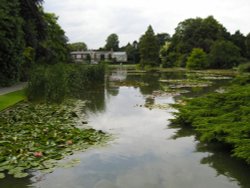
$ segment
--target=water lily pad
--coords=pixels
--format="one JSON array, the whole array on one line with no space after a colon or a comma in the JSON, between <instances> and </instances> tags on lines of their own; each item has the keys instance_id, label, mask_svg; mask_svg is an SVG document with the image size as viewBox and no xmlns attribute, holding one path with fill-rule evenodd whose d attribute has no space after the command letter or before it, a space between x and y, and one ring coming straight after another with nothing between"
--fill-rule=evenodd
<instances>
[{"instance_id":1,"label":"water lily pad","mask_svg":"<svg viewBox=\"0 0 250 188\"><path fill-rule=\"evenodd\" d=\"M91 146L89 143L94 144L107 140L106 134L92 129L81 129L77 127L77 122L81 122L79 113L82 113L82 110L78 112L76 106L77 105L82 103L76 103L68 101L64 104L50 104L52 105L44 104L40 104L22 103L11 109L0 113L0 135L1 139L0 144L0 172L6 172L15 176L13 177L20 178L25 177L29 174L23 172L31 169L44 170L48 173L57 166L57 160L63 159L66 156L73 154L75 150L83 150ZM71 162L67 166L73 167L76 163ZM34 153L35 153L42 153L38 158ZM13 140L19 140L13 144Z\"/></svg>"},{"instance_id":2,"label":"water lily pad","mask_svg":"<svg viewBox=\"0 0 250 188\"><path fill-rule=\"evenodd\" d=\"M0 173L0 179L4 179L5 178L5 174L4 173Z\"/></svg>"},{"instance_id":3,"label":"water lily pad","mask_svg":"<svg viewBox=\"0 0 250 188\"><path fill-rule=\"evenodd\" d=\"M14 178L23 178L28 176L30 174L26 173L20 172L15 174L14 173Z\"/></svg>"}]
</instances>

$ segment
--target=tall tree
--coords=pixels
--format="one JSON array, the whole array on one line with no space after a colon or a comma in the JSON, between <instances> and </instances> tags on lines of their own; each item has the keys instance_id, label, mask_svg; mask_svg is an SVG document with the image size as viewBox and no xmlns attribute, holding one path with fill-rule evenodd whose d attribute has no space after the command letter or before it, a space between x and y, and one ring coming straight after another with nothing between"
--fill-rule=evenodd
<instances>
[{"instance_id":1,"label":"tall tree","mask_svg":"<svg viewBox=\"0 0 250 188\"><path fill-rule=\"evenodd\" d=\"M237 31L231 36L231 40L240 50L242 56L245 57L247 56L246 51L246 45L245 40L246 42L246 38L239 30Z\"/></svg>"},{"instance_id":2,"label":"tall tree","mask_svg":"<svg viewBox=\"0 0 250 188\"><path fill-rule=\"evenodd\" d=\"M19 77L20 65L23 60L22 56L22 52L24 48L24 34L22 28L23 20L20 16L20 11L19 4L18 0L11 0L13 1L5 0L1 0L0 7L0 45L0 85L5 86L10 85L17 81L18 81Z\"/></svg>"},{"instance_id":3,"label":"tall tree","mask_svg":"<svg viewBox=\"0 0 250 188\"><path fill-rule=\"evenodd\" d=\"M83 42L79 42L75 43L72 43L68 44L68 46L71 52L72 51L86 51L87 49L87 45Z\"/></svg>"},{"instance_id":4,"label":"tall tree","mask_svg":"<svg viewBox=\"0 0 250 188\"><path fill-rule=\"evenodd\" d=\"M69 59L69 50L67 44L68 39L65 35L65 33L57 22L58 17L56 17L56 15L52 13L44 13L44 18L46 25L46 38L40 44L42 48L42 52L41 53L42 55L39 62L52 64L59 63L64 63L68 61Z\"/></svg>"},{"instance_id":5,"label":"tall tree","mask_svg":"<svg viewBox=\"0 0 250 188\"><path fill-rule=\"evenodd\" d=\"M131 63L135 63L133 64L139 63L139 52L137 48L134 47L136 46L129 44L131 43L128 43L125 48L126 54L127 52L128 62Z\"/></svg>"},{"instance_id":6,"label":"tall tree","mask_svg":"<svg viewBox=\"0 0 250 188\"><path fill-rule=\"evenodd\" d=\"M246 54L249 59L250 59L250 32L246 37L245 43L246 47Z\"/></svg>"},{"instance_id":7,"label":"tall tree","mask_svg":"<svg viewBox=\"0 0 250 188\"><path fill-rule=\"evenodd\" d=\"M203 49L206 53L210 52L211 47L215 41L220 40L230 40L230 35L224 27L217 20L212 17L214 16L210 16L204 19L200 18L195 18L187 19L179 23L176 29L175 33L172 38L170 48L169 46L168 54L171 58L170 61L176 61L170 64L176 63L174 64L185 65L188 56L193 48L199 48Z\"/></svg>"},{"instance_id":8,"label":"tall tree","mask_svg":"<svg viewBox=\"0 0 250 188\"><path fill-rule=\"evenodd\" d=\"M209 67L212 68L217 68L221 69L222 68L226 69L231 68L235 66L238 66L241 61L240 49L230 41L218 40L212 45L208 60L209 60Z\"/></svg>"},{"instance_id":9,"label":"tall tree","mask_svg":"<svg viewBox=\"0 0 250 188\"><path fill-rule=\"evenodd\" d=\"M110 34L107 38L106 41L105 50L109 50L118 51L119 49L119 39L117 34L113 33L114 34Z\"/></svg>"},{"instance_id":10,"label":"tall tree","mask_svg":"<svg viewBox=\"0 0 250 188\"><path fill-rule=\"evenodd\" d=\"M166 42L170 42L171 38L169 34L167 33L158 33L156 36L158 40L160 46L164 46Z\"/></svg>"},{"instance_id":11,"label":"tall tree","mask_svg":"<svg viewBox=\"0 0 250 188\"><path fill-rule=\"evenodd\" d=\"M157 37L156 36L154 33L152 26L148 26L147 30L144 35L141 36L139 43L139 49L141 61L140 59L141 68L147 65L151 66L155 66L159 65L159 52L160 48Z\"/></svg>"}]
</instances>

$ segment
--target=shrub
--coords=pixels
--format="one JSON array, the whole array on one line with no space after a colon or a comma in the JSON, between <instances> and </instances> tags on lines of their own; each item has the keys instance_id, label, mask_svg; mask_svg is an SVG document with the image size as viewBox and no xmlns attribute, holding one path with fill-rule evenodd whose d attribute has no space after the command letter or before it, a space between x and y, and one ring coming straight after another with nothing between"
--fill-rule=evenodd
<instances>
[{"instance_id":1,"label":"shrub","mask_svg":"<svg viewBox=\"0 0 250 188\"><path fill-rule=\"evenodd\" d=\"M186 67L189 69L203 69L207 67L207 56L205 52L204 53L203 49L199 48L194 48L188 57Z\"/></svg>"},{"instance_id":2,"label":"shrub","mask_svg":"<svg viewBox=\"0 0 250 188\"><path fill-rule=\"evenodd\" d=\"M206 142L220 142L226 145L231 145L233 149L233 155L239 158L243 159L250 164L250 99L250 91L249 76L246 78L238 78L234 85L229 88L227 92L223 93L214 93L209 95L188 100L186 106L180 105L176 105L179 111L176 114L176 119L171 120L173 123L182 125L183 126L190 126L194 127L198 134L201 141Z\"/></svg>"},{"instance_id":3,"label":"shrub","mask_svg":"<svg viewBox=\"0 0 250 188\"><path fill-rule=\"evenodd\" d=\"M246 73L244 72L249 73L250 73L250 62L246 63L245 63L238 66L238 71L241 73Z\"/></svg>"},{"instance_id":4,"label":"shrub","mask_svg":"<svg viewBox=\"0 0 250 188\"><path fill-rule=\"evenodd\" d=\"M59 103L63 101L67 97L71 97L78 98L93 85L102 84L104 83L104 76L105 72L104 65L89 65L67 64L55 64L57 65L43 66L38 66L33 69L29 82L27 91L28 99L34 101L39 101L54 102Z\"/></svg>"}]
</instances>

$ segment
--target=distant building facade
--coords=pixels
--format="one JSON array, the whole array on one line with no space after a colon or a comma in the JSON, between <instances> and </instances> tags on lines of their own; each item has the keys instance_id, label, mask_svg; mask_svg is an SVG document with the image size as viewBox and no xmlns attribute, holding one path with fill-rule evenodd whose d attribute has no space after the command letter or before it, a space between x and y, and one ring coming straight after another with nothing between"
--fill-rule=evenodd
<instances>
[{"instance_id":1,"label":"distant building facade","mask_svg":"<svg viewBox=\"0 0 250 188\"><path fill-rule=\"evenodd\" d=\"M87 51L77 51L71 52L71 57L77 62L88 61L92 63L97 63L101 61L108 61L120 63L124 63L127 62L127 54L126 52L122 52L104 51L98 51L91 50Z\"/></svg>"}]
</instances>

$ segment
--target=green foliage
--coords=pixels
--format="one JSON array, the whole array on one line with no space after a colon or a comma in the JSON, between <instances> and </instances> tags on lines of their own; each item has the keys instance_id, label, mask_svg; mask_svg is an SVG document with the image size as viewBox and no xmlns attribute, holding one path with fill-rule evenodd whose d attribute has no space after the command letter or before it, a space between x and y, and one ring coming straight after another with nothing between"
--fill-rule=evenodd
<instances>
[{"instance_id":1,"label":"green foliage","mask_svg":"<svg viewBox=\"0 0 250 188\"><path fill-rule=\"evenodd\" d=\"M200 48L204 50L204 52L209 53L211 47L215 41L220 40L229 40L230 35L222 25L216 20L211 16L204 19L200 18L191 19L187 19L179 23L176 29L176 31L172 38L170 46L166 57L170 55L172 57L167 60L167 64L175 64L176 66L180 65L186 67L185 63L183 63L187 61L187 54L190 54L194 48Z\"/></svg>"},{"instance_id":2,"label":"green foliage","mask_svg":"<svg viewBox=\"0 0 250 188\"><path fill-rule=\"evenodd\" d=\"M127 52L128 62L131 63L135 64L139 63L139 52L138 47L137 49L135 45L130 45L132 44L128 43L125 48L126 54Z\"/></svg>"},{"instance_id":3,"label":"green foliage","mask_svg":"<svg viewBox=\"0 0 250 188\"><path fill-rule=\"evenodd\" d=\"M45 40L41 41L40 46L41 44L42 51L39 60L40 63L53 64L59 63L63 62L64 63L69 61L69 50L67 44L67 37L66 37L64 32L58 24L57 21L58 18L54 14L50 13L44 13L43 17L45 21L47 26L46 29L47 34Z\"/></svg>"},{"instance_id":4,"label":"green foliage","mask_svg":"<svg viewBox=\"0 0 250 188\"><path fill-rule=\"evenodd\" d=\"M239 30L237 31L231 36L231 40L234 44L235 45L240 49L241 56L243 57L247 57L246 50L246 38Z\"/></svg>"},{"instance_id":5,"label":"green foliage","mask_svg":"<svg viewBox=\"0 0 250 188\"><path fill-rule=\"evenodd\" d=\"M79 121L79 115L76 109L84 108L84 103L77 101L67 101L67 103L50 105L46 104L39 104L23 103L16 105L16 107L9 110L6 110L0 113L0 172L7 172L17 178L22 178L28 176L27 170L41 170L41 172L48 173L53 171L55 167L60 166L62 162L58 163L58 160L62 159L66 156L73 154L73 151L84 150L94 145L99 144L107 140L107 135L101 131L97 131L93 129L85 129L77 128L77 121ZM3 173L0 173L0 179L5 177ZM72 166L72 161L70 165L66 163L66 166Z\"/></svg>"},{"instance_id":6,"label":"green foliage","mask_svg":"<svg viewBox=\"0 0 250 188\"><path fill-rule=\"evenodd\" d=\"M211 51L209 55L209 67L212 68L217 68L221 69L222 68L226 69L231 68L240 64L241 60L240 49L231 42L230 41L226 41L220 40L222 41L216 41L211 47Z\"/></svg>"},{"instance_id":7,"label":"green foliage","mask_svg":"<svg viewBox=\"0 0 250 188\"><path fill-rule=\"evenodd\" d=\"M246 63L245 63L238 66L238 71L241 73L246 73L244 72L249 73L250 73L250 62Z\"/></svg>"},{"instance_id":8,"label":"green foliage","mask_svg":"<svg viewBox=\"0 0 250 188\"><path fill-rule=\"evenodd\" d=\"M110 34L107 38L106 41L105 50L111 51L109 50L118 51L119 49L119 39L117 34L113 33L114 34Z\"/></svg>"},{"instance_id":9,"label":"green foliage","mask_svg":"<svg viewBox=\"0 0 250 188\"><path fill-rule=\"evenodd\" d=\"M21 101L25 99L26 98L25 95L25 91L23 90L19 90L21 91L17 91L9 93L4 95L0 95L0 111L1 111Z\"/></svg>"},{"instance_id":10,"label":"green foliage","mask_svg":"<svg viewBox=\"0 0 250 188\"><path fill-rule=\"evenodd\" d=\"M7 86L13 84L19 80L20 70L20 65L23 60L22 55L22 51L24 48L24 35L22 30L23 20L19 15L19 4L18 0L9 1L7 0L2 0L0 4L0 42L1 40L0 47L0 86Z\"/></svg>"},{"instance_id":11,"label":"green foliage","mask_svg":"<svg viewBox=\"0 0 250 188\"><path fill-rule=\"evenodd\" d=\"M141 68L147 65L154 67L159 65L159 52L160 48L157 37L155 35L152 26L150 25L144 35L141 36L139 43L139 49L141 61L140 59Z\"/></svg>"},{"instance_id":12,"label":"green foliage","mask_svg":"<svg viewBox=\"0 0 250 188\"><path fill-rule=\"evenodd\" d=\"M32 101L43 101L60 103L67 97L72 97L77 98L85 91L91 86L104 83L104 74L105 70L103 65L97 65L89 66L85 65L67 64L55 64L57 65L43 66L38 66L33 69L31 76L28 86L27 91L28 99Z\"/></svg>"},{"instance_id":13,"label":"green foliage","mask_svg":"<svg viewBox=\"0 0 250 188\"><path fill-rule=\"evenodd\" d=\"M68 44L68 46L71 52L72 51L86 51L87 49L87 45L83 42L79 42L75 43L72 43Z\"/></svg>"},{"instance_id":14,"label":"green foliage","mask_svg":"<svg viewBox=\"0 0 250 188\"><path fill-rule=\"evenodd\" d=\"M208 142L220 142L231 145L233 149L233 155L243 159L250 163L250 93L250 80L249 76L239 80L242 80L235 83L241 82L241 84L236 84L232 86L224 93L215 93L205 96L192 99L186 101L187 103L185 106L181 105L176 105L177 109L180 111L176 113L176 119L171 120L173 123L178 124L185 126L193 126L198 133L201 141Z\"/></svg>"},{"instance_id":15,"label":"green foliage","mask_svg":"<svg viewBox=\"0 0 250 188\"><path fill-rule=\"evenodd\" d=\"M246 37L245 43L246 45L246 54L249 59L250 59L250 32Z\"/></svg>"},{"instance_id":16,"label":"green foliage","mask_svg":"<svg viewBox=\"0 0 250 188\"><path fill-rule=\"evenodd\" d=\"M165 42L170 42L171 38L169 34L167 33L158 33L156 36L158 40L158 42L160 46L163 46L167 43Z\"/></svg>"},{"instance_id":17,"label":"green foliage","mask_svg":"<svg viewBox=\"0 0 250 188\"><path fill-rule=\"evenodd\" d=\"M187 63L186 67L189 69L203 69L207 67L207 54L200 48L194 48L191 53L188 57Z\"/></svg>"}]
</instances>

